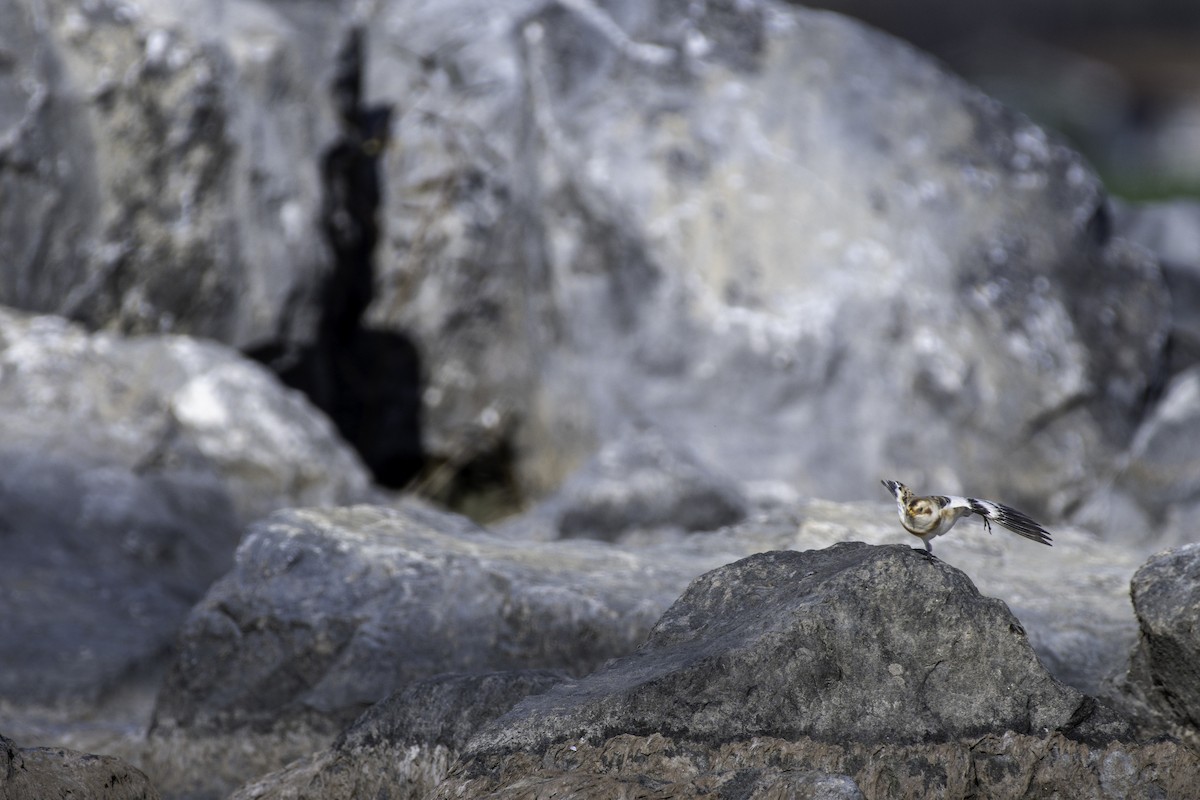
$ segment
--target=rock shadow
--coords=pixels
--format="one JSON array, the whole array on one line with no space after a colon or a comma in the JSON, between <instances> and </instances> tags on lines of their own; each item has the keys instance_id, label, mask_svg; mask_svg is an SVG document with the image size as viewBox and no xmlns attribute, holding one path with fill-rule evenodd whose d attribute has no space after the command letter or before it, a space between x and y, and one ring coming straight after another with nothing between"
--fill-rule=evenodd
<instances>
[{"instance_id":1,"label":"rock shadow","mask_svg":"<svg viewBox=\"0 0 1200 800\"><path fill-rule=\"evenodd\" d=\"M392 488L404 488L424 469L426 458L421 439L421 363L418 348L412 338L399 331L366 329L362 323L374 294L375 253L380 234L379 212L384 198L379 163L388 145L392 106L363 104L364 33L358 28L350 30L337 58L331 93L340 118L341 134L322 156L321 175L324 194L320 222L334 265L321 287L316 341L301 345L280 340L252 350L247 354L271 368L285 384L300 391L329 416L347 442L357 450L379 484Z\"/></svg>"}]
</instances>

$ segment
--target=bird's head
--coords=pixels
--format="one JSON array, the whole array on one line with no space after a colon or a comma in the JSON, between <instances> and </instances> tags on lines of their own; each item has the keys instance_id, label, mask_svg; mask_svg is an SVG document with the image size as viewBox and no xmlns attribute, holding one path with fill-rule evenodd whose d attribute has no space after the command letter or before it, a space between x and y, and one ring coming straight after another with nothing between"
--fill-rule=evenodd
<instances>
[{"instance_id":1,"label":"bird's head","mask_svg":"<svg viewBox=\"0 0 1200 800\"><path fill-rule=\"evenodd\" d=\"M912 492L903 484L897 481L884 479L881 482L892 494L899 504L907 505L912 496Z\"/></svg>"}]
</instances>

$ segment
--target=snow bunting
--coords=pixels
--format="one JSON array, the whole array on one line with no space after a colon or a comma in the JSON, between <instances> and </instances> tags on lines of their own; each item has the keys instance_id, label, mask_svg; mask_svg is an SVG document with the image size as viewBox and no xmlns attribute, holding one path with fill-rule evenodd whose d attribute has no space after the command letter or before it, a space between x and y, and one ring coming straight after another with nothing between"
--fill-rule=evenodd
<instances>
[{"instance_id":1,"label":"snow bunting","mask_svg":"<svg viewBox=\"0 0 1200 800\"><path fill-rule=\"evenodd\" d=\"M908 532L922 539L926 550L932 555L931 539L948 532L962 516L973 513L981 516L984 527L990 534L992 521L1021 536L1049 546L1052 544L1050 534L1038 523L1023 513L1005 505L989 501L965 497L935 495L918 497L905 485L893 480L882 480L883 485L890 490L897 502L901 524Z\"/></svg>"}]
</instances>

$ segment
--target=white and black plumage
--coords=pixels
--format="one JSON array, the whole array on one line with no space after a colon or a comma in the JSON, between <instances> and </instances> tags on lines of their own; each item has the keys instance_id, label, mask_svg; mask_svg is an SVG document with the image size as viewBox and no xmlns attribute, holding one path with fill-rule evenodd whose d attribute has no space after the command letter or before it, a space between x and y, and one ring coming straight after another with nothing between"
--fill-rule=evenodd
<instances>
[{"instance_id":1,"label":"white and black plumage","mask_svg":"<svg viewBox=\"0 0 1200 800\"><path fill-rule=\"evenodd\" d=\"M897 502L900 521L905 530L922 540L927 551L932 554L931 540L948 532L962 516L974 513L980 515L985 528L990 534L992 521L1010 531L1028 539L1050 546L1052 537L1041 525L1020 511L999 503L967 497L936 495L918 497L904 484L891 480L882 480L883 485L893 494Z\"/></svg>"}]
</instances>

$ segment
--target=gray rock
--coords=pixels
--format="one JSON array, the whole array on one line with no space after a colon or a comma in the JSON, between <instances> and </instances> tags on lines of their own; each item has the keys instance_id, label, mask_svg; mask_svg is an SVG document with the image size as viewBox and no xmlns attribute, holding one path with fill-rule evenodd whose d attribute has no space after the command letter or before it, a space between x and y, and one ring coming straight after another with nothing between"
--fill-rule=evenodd
<instances>
[{"instance_id":1,"label":"gray rock","mask_svg":"<svg viewBox=\"0 0 1200 800\"><path fill-rule=\"evenodd\" d=\"M359 797L385 795L392 798L428 796L446 776L459 750L479 727L502 714L527 695L539 693L567 678L564 673L542 670L433 676L412 684L375 705L338 737L331 748L248 784L232 795L233 800L301 800L352 800Z\"/></svg>"},{"instance_id":2,"label":"gray rock","mask_svg":"<svg viewBox=\"0 0 1200 800\"><path fill-rule=\"evenodd\" d=\"M642 649L580 681L565 683L523 701L473 739L461 763L441 784L435 798L474 796L517 798L538 796L611 797L638 786L667 796L816 797L877 796L1010 798L1044 794L1087 797L1184 797L1200 779L1200 757L1178 741L1133 742L1129 726L1098 703L1055 682L1034 659L1015 619L996 601L980 597L963 573L914 551L847 544L816 552L763 553L700 577L660 622Z\"/></svg>"},{"instance_id":3,"label":"gray rock","mask_svg":"<svg viewBox=\"0 0 1200 800\"><path fill-rule=\"evenodd\" d=\"M48 800L52 798L80 797L90 800L158 800L159 794L141 771L112 756L87 754L59 748L22 748L0 734L0 800Z\"/></svg>"},{"instance_id":4,"label":"gray rock","mask_svg":"<svg viewBox=\"0 0 1200 800\"><path fill-rule=\"evenodd\" d=\"M630 431L605 446L586 464L569 478L551 505L560 535L568 538L581 537L613 540L628 532L673 526L688 531L712 530L737 523L746 516L748 505L737 484L703 465L689 452L653 432Z\"/></svg>"},{"instance_id":5,"label":"gray rock","mask_svg":"<svg viewBox=\"0 0 1200 800\"><path fill-rule=\"evenodd\" d=\"M460 750L481 726L511 709L518 701L531 694L539 694L569 678L566 673L552 670L522 670L507 672L439 675L415 682L373 706L339 736L333 748L344 752L383 745L438 744Z\"/></svg>"},{"instance_id":6,"label":"gray rock","mask_svg":"<svg viewBox=\"0 0 1200 800\"><path fill-rule=\"evenodd\" d=\"M286 512L254 527L241 546L233 571L219 582L193 613L182 638L171 689L162 694L159 716L189 727L208 720L219 727L287 718L304 710L345 723L360 710L411 681L441 672L536 667L564 668L581 675L607 658L631 651L695 576L755 552L785 548L808 549L852 540L881 544L908 541L890 506L805 503L781 508L718 532L663 536L620 547L584 541L537 541L494 535L458 517L422 511L418 507ZM1017 538L966 523L939 543L942 559L967 571L987 593L1005 599L1016 611L1038 652L1059 678L1092 693L1125 667L1124 654L1136 639L1136 625L1127 599L1128 577L1145 556L1072 530L1055 530L1056 547L1046 555Z\"/></svg>"},{"instance_id":7,"label":"gray rock","mask_svg":"<svg viewBox=\"0 0 1200 800\"><path fill-rule=\"evenodd\" d=\"M414 343L429 383L419 393L425 445L441 473L456 475L484 462L516 481L517 501L549 491L630 423L655 425L710 467L744 481L786 481L807 497L864 498L873 490L861 471L930 480L953 492L963 480L1039 512L1070 509L1102 482L1156 378L1168 324L1162 278L1145 254L1109 240L1103 189L1079 157L903 45L839 17L776 3L453 1L436 5L390 0L367 9L369 91L397 109L372 326ZM4 49L19 67L0 76L0 264L0 302L70 315L96 326L200 333L241 347L311 340L328 260L318 231L320 158L336 127L325 86L348 19L329 4L148 0L133 7L22 0L4 11ZM374 405L369 430L409 431ZM409 441L377 452L413 454Z\"/></svg>"},{"instance_id":8,"label":"gray rock","mask_svg":"<svg viewBox=\"0 0 1200 800\"><path fill-rule=\"evenodd\" d=\"M1125 488L1134 495L1154 522L1161 524L1173 506L1200 499L1200 368L1198 364L1172 378L1161 401L1145 419L1131 445L1127 461L1116 482L1118 487Z\"/></svg>"},{"instance_id":9,"label":"gray rock","mask_svg":"<svg viewBox=\"0 0 1200 800\"><path fill-rule=\"evenodd\" d=\"M1194 745L1200 742L1200 644L1200 544L1190 544L1161 553L1149 560L1135 575L1131 584L1131 593L1140 628L1140 639L1131 659L1126 689L1177 733L1189 739Z\"/></svg>"},{"instance_id":10,"label":"gray rock","mask_svg":"<svg viewBox=\"0 0 1200 800\"><path fill-rule=\"evenodd\" d=\"M375 507L283 511L252 527L237 551L233 570L214 585L186 622L154 714L158 729L224 730L247 725L265 727L296 719L335 732L372 704L416 680L447 671L466 672L534 668L565 669L578 676L635 646L687 578L670 569L660 570L618 551L583 542L534 546L496 538L462 518L409 505L397 510Z\"/></svg>"},{"instance_id":11,"label":"gray rock","mask_svg":"<svg viewBox=\"0 0 1200 800\"><path fill-rule=\"evenodd\" d=\"M289 512L255 528L230 576L220 582L191 617L171 683L160 695L160 725L148 742L154 769L146 768L160 788L207 787L208 796L222 796L243 783L245 796L300 797L310 784L346 792L356 768L401 796L441 782L453 765L457 751L446 745L411 745L388 756L381 750L333 750L331 741L358 707L406 687L438 672L566 665L577 678L604 660L631 653L695 577L758 551L822 548L853 540L876 544L919 543L900 528L890 501L856 505L813 501L784 504L720 531L689 533L665 529L614 545L583 540L540 541L480 530L464 520L409 508L398 511L367 508L330 512ZM1053 528L1055 548L1049 549L964 521L937 545L942 562L964 570L981 591L1008 603L1052 676L1087 693L1113 692L1107 681L1124 672L1138 630L1128 599L1129 577L1146 557L1141 550L1068 528ZM246 743L235 760L224 743L231 738ZM856 774L861 765L849 764L829 771ZM284 768L304 752L316 754Z\"/></svg>"},{"instance_id":12,"label":"gray rock","mask_svg":"<svg viewBox=\"0 0 1200 800\"><path fill-rule=\"evenodd\" d=\"M1120 533L1125 539L1139 539L1159 548L1190 541L1195 538L1195 512L1200 503L1200 361L1195 361L1164 380L1159 399L1147 411L1126 451L1113 467L1108 482L1098 487L1071 515L1073 522L1103 534Z\"/></svg>"},{"instance_id":13,"label":"gray rock","mask_svg":"<svg viewBox=\"0 0 1200 800\"><path fill-rule=\"evenodd\" d=\"M96 326L136 332L174 331L211 337L240 346L279 336L303 338L313 335L315 292L329 261L316 221L319 208L319 150L335 126L320 82L337 38L324 39L328 54L306 39L302 26L268 3L237 2L216 7L207 2L151 0L133 5L20 0L4 10L3 48L15 66L0 77L0 232L0 303L68 316Z\"/></svg>"},{"instance_id":14,"label":"gray rock","mask_svg":"<svg viewBox=\"0 0 1200 800\"><path fill-rule=\"evenodd\" d=\"M210 583L228 569L244 523L283 504L335 504L367 497L371 490L365 471L323 420L299 396L281 389L266 372L225 348L180 337L123 338L106 334L90 335L58 318L25 316L0 307L0 449L7 467L0 479L0 522L4 530L5 557L0 560L0 602L8 611L0 621L0 698L16 703L94 702L160 661L186 615Z\"/></svg>"},{"instance_id":15,"label":"gray rock","mask_svg":"<svg viewBox=\"0 0 1200 800\"><path fill-rule=\"evenodd\" d=\"M465 757L478 758L520 750L539 753L555 742L580 739L596 744L617 734L660 734L718 744L760 736L833 742L890 743L938 742L1005 731L1039 736L1054 731L1075 738L1110 740L1130 733L1126 725L1092 699L1054 679L1038 661L1018 621L1000 601L982 597L964 573L906 548L847 543L819 551L762 553L700 576L665 614L637 652L610 663L580 681L562 684L524 701L471 739Z\"/></svg>"},{"instance_id":16,"label":"gray rock","mask_svg":"<svg viewBox=\"0 0 1200 800\"><path fill-rule=\"evenodd\" d=\"M5 474L0 480L0 504L5 543L0 565L0 602L7 611L0 617L0 698L16 704L80 702L93 705L127 681L138 681L145 669L160 663L180 624L208 584L227 568L239 529L227 494L214 474L167 469L141 476L127 467L26 451L4 450Z\"/></svg>"},{"instance_id":17,"label":"gray rock","mask_svg":"<svg viewBox=\"0 0 1200 800\"><path fill-rule=\"evenodd\" d=\"M952 534L938 540L939 557L966 572L985 595L1003 599L1022 623L1037 654L1056 678L1089 694L1102 695L1111 690L1111 680L1125 673L1128 650L1137 640L1137 626L1128 597L1129 579L1152 551L1133 537L1124 542L1102 542L1095 534L1077 528L1053 526L1054 549L1046 551L999 529L989 536L977 520L962 521ZM879 544L908 543L920 548L920 542L905 532L896 520L894 503L853 504L780 499L736 525L710 533L683 534L665 529L623 537L620 549L639 561L679 567L682 593L687 581L703 572L755 552L780 549L806 550L851 541ZM496 529L500 535L531 540L554 540L559 534L554 518L538 507L523 518L510 520ZM552 497L544 506L557 508L558 497Z\"/></svg>"},{"instance_id":18,"label":"gray rock","mask_svg":"<svg viewBox=\"0 0 1200 800\"><path fill-rule=\"evenodd\" d=\"M1115 232L1149 249L1159 258L1170 296L1171 324L1170 372L1174 373L1200 362L1200 203L1191 199L1131 206L1119 204L1115 218Z\"/></svg>"},{"instance_id":19,"label":"gray rock","mask_svg":"<svg viewBox=\"0 0 1200 800\"><path fill-rule=\"evenodd\" d=\"M916 52L840 17L773 3L562 3L462 0L430 6L397 0L379 5L372 31L375 73L388 75L402 109L410 96L438 115L403 114L395 130L398 151L413 155L389 160L388 240L380 256L381 290L369 314L374 324L404 330L426 344L429 386L423 397L432 454L453 462L510 444L511 461L528 492L543 492L633 420L687 445L703 463L744 481L786 481L805 496L845 499L871 497L876 475L898 473L956 492L967 478L981 494L1004 496L1036 513L1062 511L1084 496L1130 438L1145 390L1156 377L1167 326L1167 298L1157 266L1145 252L1109 238L1104 191L1084 162L1033 124L980 95Z\"/></svg>"}]
</instances>

